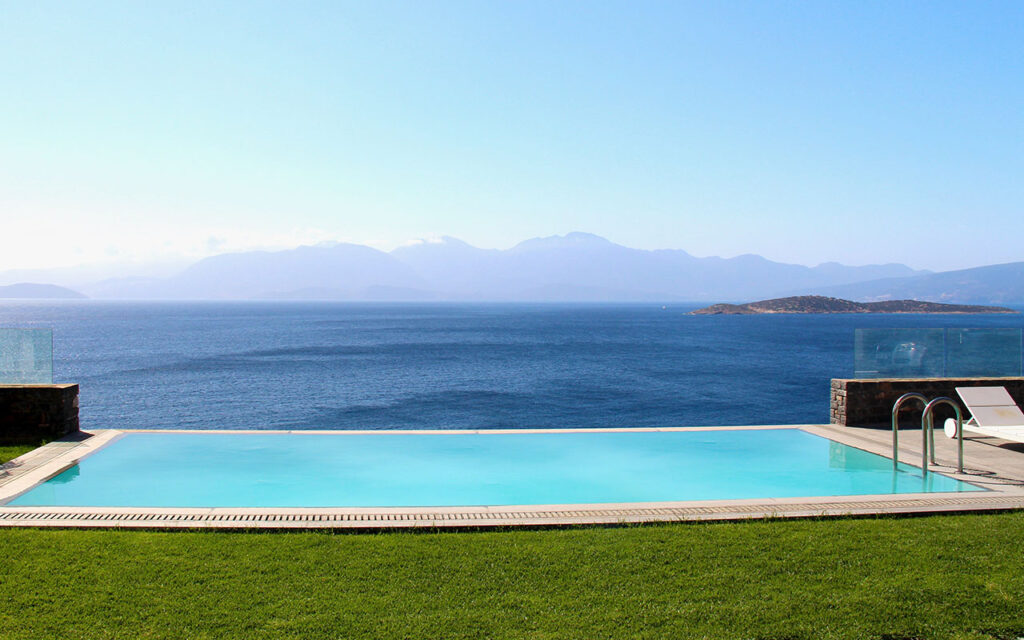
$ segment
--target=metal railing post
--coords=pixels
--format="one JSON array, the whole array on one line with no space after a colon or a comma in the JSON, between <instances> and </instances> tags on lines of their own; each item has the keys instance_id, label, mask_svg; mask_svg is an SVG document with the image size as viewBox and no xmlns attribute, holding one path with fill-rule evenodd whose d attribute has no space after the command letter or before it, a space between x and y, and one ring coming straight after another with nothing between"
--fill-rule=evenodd
<instances>
[{"instance_id":1,"label":"metal railing post","mask_svg":"<svg viewBox=\"0 0 1024 640\"><path fill-rule=\"evenodd\" d=\"M893 467L894 471L898 469L898 413L901 406L906 400L913 399L919 400L923 406L928 406L928 400L924 395L915 392L911 392L903 395L897 399L893 406L892 415L893 449ZM927 452L927 441L924 446ZM927 471L927 464L925 464L925 471Z\"/></svg>"},{"instance_id":2,"label":"metal railing post","mask_svg":"<svg viewBox=\"0 0 1024 640\"><path fill-rule=\"evenodd\" d=\"M963 464L963 427L962 412L958 403L950 398L946 397L939 397L930 401L926 406L922 415L922 428L931 434L931 458L933 463L935 462L934 453L934 429L932 412L935 407L944 404L952 407L955 411L957 423L958 453L958 461L957 472L961 474L964 473ZM927 462L927 453L925 459Z\"/></svg>"}]
</instances>

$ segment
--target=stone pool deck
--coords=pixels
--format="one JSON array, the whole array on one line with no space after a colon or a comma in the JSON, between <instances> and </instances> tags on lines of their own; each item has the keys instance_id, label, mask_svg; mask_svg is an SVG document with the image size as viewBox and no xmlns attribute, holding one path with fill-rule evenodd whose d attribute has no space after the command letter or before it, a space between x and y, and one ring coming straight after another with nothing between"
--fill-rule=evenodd
<instances>
[{"instance_id":1,"label":"stone pool deck","mask_svg":"<svg viewBox=\"0 0 1024 640\"><path fill-rule=\"evenodd\" d=\"M899 494L736 500L552 505L512 505L416 508L139 508L107 507L3 507L4 502L58 473L117 437L123 431L99 430L89 434L81 433L46 445L0 467L0 527L142 528L153 529L299 529L469 528L527 526L607 525L651 522L737 520L755 518L843 516L881 514L913 514L1011 510L1024 508L1024 446L991 438L970 436L964 442L965 474L956 474L956 442L936 431L937 466L933 470L987 488L988 492ZM785 425L887 457L891 457L891 431L826 425ZM920 466L922 446L920 430L900 430L900 462ZM780 426L641 429L645 431L688 431L704 429L766 429Z\"/></svg>"}]
</instances>

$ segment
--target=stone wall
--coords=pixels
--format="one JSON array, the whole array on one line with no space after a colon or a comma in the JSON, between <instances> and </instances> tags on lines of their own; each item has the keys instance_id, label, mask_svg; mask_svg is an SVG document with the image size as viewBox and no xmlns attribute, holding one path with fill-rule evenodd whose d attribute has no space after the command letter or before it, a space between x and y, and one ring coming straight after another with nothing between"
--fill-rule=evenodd
<instances>
[{"instance_id":1,"label":"stone wall","mask_svg":"<svg viewBox=\"0 0 1024 640\"><path fill-rule=\"evenodd\" d=\"M831 384L831 396L830 411L831 423L840 425L890 428L893 403L903 394L917 391L930 399L945 396L961 403L954 388L973 386L1004 386L1019 405L1024 406L1024 377L999 377L995 378L923 378L919 379L903 378L881 379L832 379ZM922 409L919 402L912 401L904 404L900 411L900 428L920 428ZM943 406L935 409L935 424L939 425L944 419L955 415L951 408ZM969 411L961 404L965 421L970 415Z\"/></svg>"},{"instance_id":2,"label":"stone wall","mask_svg":"<svg viewBox=\"0 0 1024 640\"><path fill-rule=\"evenodd\" d=\"M54 440L79 429L79 405L78 396L79 388L77 384L59 384L55 385L0 385L0 444L37 444L43 440Z\"/></svg>"}]
</instances>

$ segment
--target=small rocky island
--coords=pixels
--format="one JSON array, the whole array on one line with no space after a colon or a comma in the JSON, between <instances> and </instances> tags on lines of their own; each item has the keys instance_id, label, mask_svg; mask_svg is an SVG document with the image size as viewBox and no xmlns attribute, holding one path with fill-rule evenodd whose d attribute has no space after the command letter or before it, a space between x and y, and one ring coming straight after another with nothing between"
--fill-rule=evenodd
<instances>
[{"instance_id":1,"label":"small rocky island","mask_svg":"<svg viewBox=\"0 0 1024 640\"><path fill-rule=\"evenodd\" d=\"M900 300L873 302L858 302L823 296L796 296L761 301L738 305L730 304L717 304L690 312L693 315L738 315L761 314L827 314L850 313L912 313L949 314L1006 313L1019 313L1015 310L1003 307L947 304L912 300Z\"/></svg>"}]
</instances>

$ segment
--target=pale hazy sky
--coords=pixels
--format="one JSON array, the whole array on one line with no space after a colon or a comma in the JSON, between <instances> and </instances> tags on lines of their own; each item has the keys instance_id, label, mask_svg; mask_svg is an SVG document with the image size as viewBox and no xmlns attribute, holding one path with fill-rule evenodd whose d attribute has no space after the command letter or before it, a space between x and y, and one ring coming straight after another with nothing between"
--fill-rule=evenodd
<instances>
[{"instance_id":1,"label":"pale hazy sky","mask_svg":"<svg viewBox=\"0 0 1024 640\"><path fill-rule=\"evenodd\" d=\"M1024 2L579 2L575 1L441 2L21 2L0 0L0 270L120 260L164 260L241 249L340 240L388 249L416 238L452 235L479 246L505 248L529 237L585 230L637 248L681 248L699 256L756 253L787 262L903 263L937 270L1024 259Z\"/></svg>"}]
</instances>

